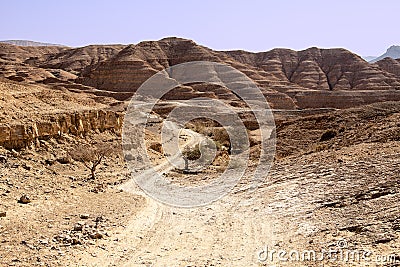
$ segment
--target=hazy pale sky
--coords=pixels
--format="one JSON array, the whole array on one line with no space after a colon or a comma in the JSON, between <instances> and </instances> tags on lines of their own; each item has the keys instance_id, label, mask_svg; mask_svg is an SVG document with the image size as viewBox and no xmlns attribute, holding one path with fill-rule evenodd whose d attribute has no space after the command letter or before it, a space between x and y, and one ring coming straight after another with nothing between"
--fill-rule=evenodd
<instances>
[{"instance_id":1,"label":"hazy pale sky","mask_svg":"<svg viewBox=\"0 0 400 267\"><path fill-rule=\"evenodd\" d=\"M252 51L265 51L277 47L284 47L299 50L314 46L326 48L333 47L343 47L364 56L382 54L390 46L394 44L400 45L399 22L400 0L346 0L326 1L322 0L228 1L223 0L179 1L140 1L118 0L109 1L93 0L75 0L69 1L39 0L31 1L1 0L0 5L2 12L0 19L0 40L13 39L23 39L77 46L92 44L120 43L124 44L135 43L145 40L156 40L169 36L176 36L191 39L198 43L216 50L225 50L240 49Z\"/></svg>"}]
</instances>

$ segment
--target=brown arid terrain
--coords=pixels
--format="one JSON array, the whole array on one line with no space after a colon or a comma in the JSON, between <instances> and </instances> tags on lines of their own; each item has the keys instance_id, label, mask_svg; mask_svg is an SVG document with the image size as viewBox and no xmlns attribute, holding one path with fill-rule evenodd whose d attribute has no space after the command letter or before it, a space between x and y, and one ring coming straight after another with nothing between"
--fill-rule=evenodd
<instances>
[{"instance_id":1,"label":"brown arid terrain","mask_svg":"<svg viewBox=\"0 0 400 267\"><path fill-rule=\"evenodd\" d=\"M241 51L215 51L186 39L167 38L157 41L148 41L133 45L94 45L77 48L58 46L22 46L0 43L0 266L400 266L400 174L400 61L387 58L372 64L344 49L324 49L312 48L301 51L278 49L260 53ZM258 85L272 109L276 126L276 155L270 171L256 190L245 188L251 175L244 175L239 184L225 197L208 205L195 208L181 208L165 205L146 195L135 183L126 165L121 145L124 117L130 98L143 82L159 71L174 65L191 61L210 61L227 64L241 71ZM189 84L177 88L167 94L155 110L153 122L146 128L146 145L153 163L162 165L165 159L160 137L162 120L180 101L200 96L218 99L240 111L246 108L240 98L225 87L206 84ZM229 144L220 126L196 121L186 126L180 139L181 148L194 147L205 135L217 142L218 156L206 170L196 173L187 173L171 168L161 170L172 182L187 185L207 183L224 170L229 156ZM341 258L314 260L278 260L278 251L315 251L339 249L343 252L370 251L369 258L358 261ZM85 163L73 158L73 149L88 150L101 144L112 147L112 152L104 155L93 180ZM241 114L250 135L251 155L250 169L256 165L259 144L257 124L252 117Z\"/></svg>"}]
</instances>

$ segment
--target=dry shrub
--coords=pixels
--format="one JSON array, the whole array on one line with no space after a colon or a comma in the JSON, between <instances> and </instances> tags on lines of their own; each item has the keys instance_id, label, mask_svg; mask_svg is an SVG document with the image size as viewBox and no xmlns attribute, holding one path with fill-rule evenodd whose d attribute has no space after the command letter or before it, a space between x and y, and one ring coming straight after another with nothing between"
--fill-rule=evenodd
<instances>
[{"instance_id":1,"label":"dry shrub","mask_svg":"<svg viewBox=\"0 0 400 267\"><path fill-rule=\"evenodd\" d=\"M104 143L98 143L90 145L81 144L74 147L69 153L69 154L73 160L80 162L91 172L91 178L95 180L95 175L96 169L101 163L104 158L108 156L113 152L113 148L111 145Z\"/></svg>"}]
</instances>

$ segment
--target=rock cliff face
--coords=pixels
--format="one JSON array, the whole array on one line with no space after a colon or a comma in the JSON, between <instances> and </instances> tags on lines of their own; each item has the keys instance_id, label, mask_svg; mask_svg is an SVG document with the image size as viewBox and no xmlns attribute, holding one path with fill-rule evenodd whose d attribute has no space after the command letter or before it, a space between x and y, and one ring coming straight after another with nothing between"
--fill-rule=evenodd
<instances>
[{"instance_id":1,"label":"rock cliff face","mask_svg":"<svg viewBox=\"0 0 400 267\"><path fill-rule=\"evenodd\" d=\"M123 114L111 111L93 110L94 111L84 112L57 114L43 118L39 121L25 124L18 124L14 123L8 124L0 124L0 146L16 149L25 147L31 145L36 145L39 140L54 137L59 137L64 134L83 135L90 131L98 130L99 131L111 130L118 134L119 134L122 126Z\"/></svg>"},{"instance_id":2,"label":"rock cliff face","mask_svg":"<svg viewBox=\"0 0 400 267\"><path fill-rule=\"evenodd\" d=\"M277 49L267 52L253 54L248 52L240 51L226 52L239 61L250 65L258 67L276 76L280 80L287 81L298 85L304 88L319 90L381 90L393 88L400 89L400 80L389 73L384 72L377 67L369 64L360 57L344 49L325 49L312 48L299 52L286 49Z\"/></svg>"},{"instance_id":3,"label":"rock cliff face","mask_svg":"<svg viewBox=\"0 0 400 267\"><path fill-rule=\"evenodd\" d=\"M67 90L54 88L55 87L39 84L27 84L0 79L0 146L17 149L32 145L38 144L37 140L46 139L52 137L59 137L65 134L74 135L84 135L91 131L112 131L118 134L122 126L123 109L116 106L120 103L111 98L99 97L90 94L80 93L73 93Z\"/></svg>"}]
</instances>

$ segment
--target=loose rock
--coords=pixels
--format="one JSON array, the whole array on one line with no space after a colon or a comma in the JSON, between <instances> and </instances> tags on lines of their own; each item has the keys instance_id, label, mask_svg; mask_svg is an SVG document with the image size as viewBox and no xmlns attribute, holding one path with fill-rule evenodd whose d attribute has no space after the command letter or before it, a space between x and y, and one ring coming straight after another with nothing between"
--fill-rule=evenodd
<instances>
[{"instance_id":1,"label":"loose rock","mask_svg":"<svg viewBox=\"0 0 400 267\"><path fill-rule=\"evenodd\" d=\"M6 156L0 155L0 163L6 163L7 161L7 160Z\"/></svg>"},{"instance_id":2,"label":"loose rock","mask_svg":"<svg viewBox=\"0 0 400 267\"><path fill-rule=\"evenodd\" d=\"M89 214L81 214L80 217L82 219L88 219L89 218Z\"/></svg>"},{"instance_id":3,"label":"loose rock","mask_svg":"<svg viewBox=\"0 0 400 267\"><path fill-rule=\"evenodd\" d=\"M26 195L22 195L18 202L22 204L27 204L31 202L31 201L30 197Z\"/></svg>"}]
</instances>

